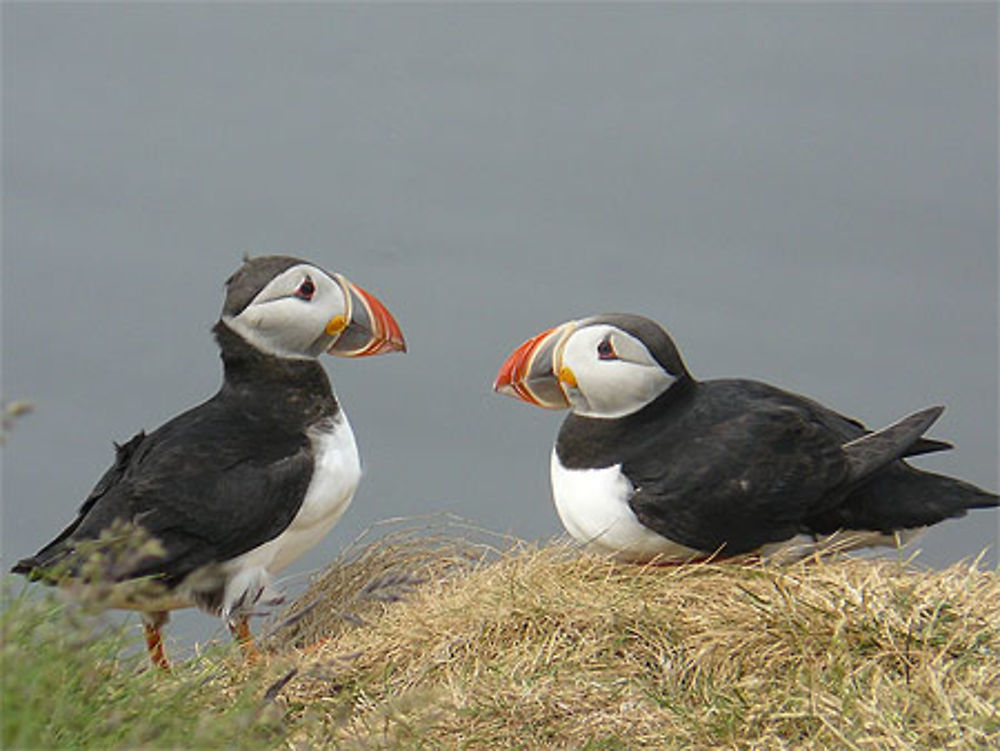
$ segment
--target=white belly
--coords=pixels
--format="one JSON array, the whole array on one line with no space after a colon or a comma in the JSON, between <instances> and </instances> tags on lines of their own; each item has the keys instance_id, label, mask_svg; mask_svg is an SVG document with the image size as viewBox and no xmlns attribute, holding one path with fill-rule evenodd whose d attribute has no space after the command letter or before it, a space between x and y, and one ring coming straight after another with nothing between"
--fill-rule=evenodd
<instances>
[{"instance_id":1,"label":"white belly","mask_svg":"<svg viewBox=\"0 0 1000 751\"><path fill-rule=\"evenodd\" d=\"M758 552L761 557L780 563L794 562L816 554L824 555L836 552L844 553L867 548L886 547L899 549L905 546L923 532L924 527L898 530L895 534L887 534L871 531L844 530L815 538L809 535L798 535L787 540L762 546Z\"/></svg>"},{"instance_id":2,"label":"white belly","mask_svg":"<svg viewBox=\"0 0 1000 751\"><path fill-rule=\"evenodd\" d=\"M658 556L668 559L688 559L701 553L669 540L641 524L627 502L635 489L622 473L620 464L600 469L568 469L562 466L554 449L551 459L551 480L554 500L557 512L564 526L572 537L596 552L613 555L621 560L640 561L650 560Z\"/></svg>"},{"instance_id":3,"label":"white belly","mask_svg":"<svg viewBox=\"0 0 1000 751\"><path fill-rule=\"evenodd\" d=\"M280 571L318 543L330 530L344 512L352 499L361 477L360 459L353 433L345 414L341 411L337 418L311 430L310 435L314 451L313 475L300 508L290 525L276 537L262 545L226 563L225 570L230 578L226 586L223 609L229 611L233 603L240 600L255 601L263 595L271 576Z\"/></svg>"},{"instance_id":4,"label":"white belly","mask_svg":"<svg viewBox=\"0 0 1000 751\"><path fill-rule=\"evenodd\" d=\"M562 466L554 449L551 458L551 478L554 502L561 521L571 536L596 552L613 555L618 559L630 561L648 561L658 557L663 560L684 560L708 554L712 551L697 551L663 537L640 523L627 502L635 489L622 473L620 464L600 469L571 470ZM861 548L883 546L902 547L923 530L913 529L886 535L874 532L843 531L817 539L802 534L781 542L765 545L756 552L762 557L782 562L797 560L813 554L835 551L845 552Z\"/></svg>"}]
</instances>

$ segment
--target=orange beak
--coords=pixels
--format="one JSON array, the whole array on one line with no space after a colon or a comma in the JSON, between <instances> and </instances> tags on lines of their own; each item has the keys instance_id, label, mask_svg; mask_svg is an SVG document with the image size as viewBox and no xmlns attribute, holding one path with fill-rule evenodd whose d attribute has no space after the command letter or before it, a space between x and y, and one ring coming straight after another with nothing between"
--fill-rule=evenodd
<instances>
[{"instance_id":1,"label":"orange beak","mask_svg":"<svg viewBox=\"0 0 1000 751\"><path fill-rule=\"evenodd\" d=\"M494 390L540 407L551 409L563 409L570 405L564 386L558 375L561 371L562 345L575 326L571 321L543 332L528 340L515 349L502 365L493 385Z\"/></svg>"},{"instance_id":2,"label":"orange beak","mask_svg":"<svg viewBox=\"0 0 1000 751\"><path fill-rule=\"evenodd\" d=\"M344 357L363 357L398 351L406 352L406 344L399 325L383 304L376 297L339 274L332 274L343 290L347 311L346 315L335 316L327 325L326 332L335 339L326 351Z\"/></svg>"}]
</instances>

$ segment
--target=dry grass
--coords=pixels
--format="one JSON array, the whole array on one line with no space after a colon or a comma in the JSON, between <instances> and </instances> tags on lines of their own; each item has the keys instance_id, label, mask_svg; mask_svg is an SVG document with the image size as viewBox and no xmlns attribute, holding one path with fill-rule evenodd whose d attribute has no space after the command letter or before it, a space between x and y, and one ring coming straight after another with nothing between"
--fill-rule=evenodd
<instances>
[{"instance_id":1,"label":"dry grass","mask_svg":"<svg viewBox=\"0 0 1000 751\"><path fill-rule=\"evenodd\" d=\"M335 637L358 626L367 626L385 612L386 606L406 599L424 585L468 574L487 561L499 557L498 545L509 546L512 540L471 526L452 516L429 516L420 523L413 519L387 520L365 532L330 565L312 580L307 590L300 596L266 628L265 645L274 653L292 647L314 649L321 642Z\"/></svg>"},{"instance_id":2,"label":"dry grass","mask_svg":"<svg viewBox=\"0 0 1000 751\"><path fill-rule=\"evenodd\" d=\"M288 681L274 689L286 704L290 746L360 748L592 748L887 749L1000 747L1000 576L959 564L943 571L922 571L897 562L844 559L789 565L711 563L659 568L617 564L562 546L518 547L501 555L452 532L400 531L382 541L359 547L323 574L272 630L270 671Z\"/></svg>"}]
</instances>

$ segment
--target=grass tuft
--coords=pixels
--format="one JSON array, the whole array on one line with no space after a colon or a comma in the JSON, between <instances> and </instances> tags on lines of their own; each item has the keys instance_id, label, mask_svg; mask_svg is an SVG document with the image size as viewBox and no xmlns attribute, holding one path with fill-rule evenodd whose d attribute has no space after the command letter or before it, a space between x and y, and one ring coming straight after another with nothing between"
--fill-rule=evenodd
<instances>
[{"instance_id":1,"label":"grass tuft","mask_svg":"<svg viewBox=\"0 0 1000 751\"><path fill-rule=\"evenodd\" d=\"M500 557L498 545L509 545L510 541L503 537L463 523L451 517L434 515L418 525L409 519L382 522L363 534L343 551L334 562L313 579L308 589L267 628L267 644L274 651L295 647L315 648L318 643L358 626L366 626L385 612L388 605L406 599L423 585L465 575L489 560Z\"/></svg>"}]
</instances>

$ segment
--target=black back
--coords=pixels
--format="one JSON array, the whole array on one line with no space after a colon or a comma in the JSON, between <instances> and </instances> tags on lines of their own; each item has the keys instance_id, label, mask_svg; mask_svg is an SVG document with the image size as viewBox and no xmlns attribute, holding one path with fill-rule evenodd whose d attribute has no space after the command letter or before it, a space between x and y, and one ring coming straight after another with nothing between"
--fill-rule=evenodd
<instances>
[{"instance_id":1,"label":"black back","mask_svg":"<svg viewBox=\"0 0 1000 751\"><path fill-rule=\"evenodd\" d=\"M647 407L625 418L606 420L569 415L560 430L556 448L561 463L568 468L592 468L619 465L636 490L628 502L641 523L669 539L700 551L736 555L804 533L823 534L843 529L888 531L931 523L963 513L967 507L996 505L996 496L950 478L942 478L949 485L932 484L931 477L897 460L863 478L853 477L842 445L868 433L864 426L808 399L759 382L743 380L694 381L685 376ZM903 453L909 455L947 448L947 444L921 438Z\"/></svg>"},{"instance_id":2,"label":"black back","mask_svg":"<svg viewBox=\"0 0 1000 751\"><path fill-rule=\"evenodd\" d=\"M142 561L121 578L156 575L170 587L201 566L231 559L274 538L288 526L300 507L311 478L314 458L306 431L309 426L338 415L339 408L322 367L316 361L283 359L259 353L220 322L214 327L225 368L225 381L216 396L173 419L148 435L140 433L117 450L116 460L82 505L74 522L36 555L18 563L13 571L24 573L53 566L71 555L77 541L95 539L116 520L137 523L163 544L166 556Z\"/></svg>"}]
</instances>

